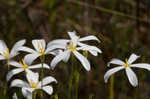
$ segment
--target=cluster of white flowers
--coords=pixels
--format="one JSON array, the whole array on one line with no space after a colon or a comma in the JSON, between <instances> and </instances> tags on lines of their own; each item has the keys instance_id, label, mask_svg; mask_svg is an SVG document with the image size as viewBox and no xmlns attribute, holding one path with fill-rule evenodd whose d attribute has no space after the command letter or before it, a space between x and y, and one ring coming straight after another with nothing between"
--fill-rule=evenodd
<instances>
[{"instance_id":1,"label":"cluster of white flowers","mask_svg":"<svg viewBox=\"0 0 150 99\"><path fill-rule=\"evenodd\" d=\"M44 68L50 70L50 69L54 69L57 64L61 61L66 62L69 60L71 54L72 54L80 61L84 68L88 71L92 70L91 69L90 63L85 56L80 53L79 51L87 51L96 57L98 54L103 52L98 48L96 46L88 45L82 42L85 41L94 40L100 42L100 41L97 37L93 36L93 35L80 38L80 37L76 35L76 32L68 32L70 39L60 39L54 40L50 42L46 45L46 41L43 39L36 40L32 40L32 42L34 49L24 46L26 40L21 40L17 42L14 46L11 51L9 50L4 41L0 40L0 60L7 60L8 64L8 65L16 67L16 68L9 71L7 75L7 81L9 81L13 76L25 71L25 75L28 82L25 82L19 79L16 79L11 82L11 87L21 87L23 95L29 99L32 99L32 94L36 89L40 89L44 90L47 94L51 95L53 93L53 89L51 85L47 85L53 82L57 83L57 81L54 77L50 76L44 78L43 77L41 81L39 81L39 73L31 71L33 70L31 69ZM119 70L125 69L128 78L131 85L135 87L138 85L138 81L136 75L132 70L131 67L143 68L149 70L150 72L150 64L144 63L132 64L136 59L140 57L135 54L133 54L129 57L130 58L125 60L125 62L122 61L118 59L113 59L108 63L108 67L111 64L115 64L119 65L119 66L109 70L104 76L104 79L107 84L109 77ZM45 56L46 54L50 54L55 56L51 62L50 61L50 66L45 63L36 64L32 65L33 61L37 59L39 57ZM11 59L20 53L20 51L23 51L29 53L22 59L18 62ZM15 93L13 97L17 97Z\"/></svg>"},{"instance_id":2,"label":"cluster of white flowers","mask_svg":"<svg viewBox=\"0 0 150 99\"><path fill-rule=\"evenodd\" d=\"M22 89L22 94L29 99L32 99L32 94L36 89L40 89L44 90L47 94L51 95L53 93L53 89L51 85L47 85L53 82L57 83L57 81L54 77L50 76L43 78L40 82L39 79L39 73L31 71L33 70L31 69L44 68L49 70L50 69L54 69L58 62L62 61L67 62L69 59L72 52L79 61L80 61L84 68L88 71L90 71L91 68L90 63L85 56L80 53L79 51L87 51L93 55L97 57L98 53L102 53L102 51L98 48L95 46L88 45L81 42L84 41L95 40L99 42L98 38L92 35L81 38L75 34L77 33L75 32L68 32L69 37L71 38L70 40L64 39L53 40L46 45L46 41L44 39L32 40L32 42L34 49L24 46L26 40L21 40L17 42L14 46L10 52L4 41L0 40L0 60L4 60L6 59L8 63L8 65L15 67L15 68L9 71L6 78L7 78L7 81L11 81L10 80L13 76L18 74L22 72L25 72L26 75L25 75L28 82L23 81L19 79L16 79L12 81L10 86L13 87L21 87ZM55 56L53 60L51 61L50 66L48 64L44 63L36 64L32 65L32 63L39 57L47 55L45 54L50 54ZM25 57L18 62L13 60L13 57L17 56L20 52L21 51L27 52L30 54L25 55ZM14 97L17 97L15 93Z\"/></svg>"}]
</instances>

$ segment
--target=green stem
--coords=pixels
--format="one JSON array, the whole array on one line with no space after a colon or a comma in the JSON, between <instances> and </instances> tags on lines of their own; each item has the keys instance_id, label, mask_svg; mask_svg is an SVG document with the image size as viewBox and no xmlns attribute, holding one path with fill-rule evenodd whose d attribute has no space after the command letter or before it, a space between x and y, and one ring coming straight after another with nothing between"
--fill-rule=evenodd
<instances>
[{"instance_id":1,"label":"green stem","mask_svg":"<svg viewBox=\"0 0 150 99\"><path fill-rule=\"evenodd\" d=\"M43 67L44 64L45 56L43 55L40 57L42 66L41 73L41 87L43 87L43 82L42 81L44 77L44 65ZM43 91L41 94L42 99L44 99L43 95Z\"/></svg>"},{"instance_id":2,"label":"green stem","mask_svg":"<svg viewBox=\"0 0 150 99\"><path fill-rule=\"evenodd\" d=\"M36 99L36 91L35 91L31 94L33 95L33 99Z\"/></svg>"},{"instance_id":3,"label":"green stem","mask_svg":"<svg viewBox=\"0 0 150 99\"><path fill-rule=\"evenodd\" d=\"M7 60L8 68L8 72L10 70L9 59Z\"/></svg>"},{"instance_id":4,"label":"green stem","mask_svg":"<svg viewBox=\"0 0 150 99\"><path fill-rule=\"evenodd\" d=\"M114 75L112 75L110 79L110 90L109 88L110 94L110 98L108 99L114 99Z\"/></svg>"},{"instance_id":5,"label":"green stem","mask_svg":"<svg viewBox=\"0 0 150 99\"><path fill-rule=\"evenodd\" d=\"M78 93L79 81L80 74L77 70L75 73L75 85L76 83L75 90L75 99L78 99Z\"/></svg>"},{"instance_id":6,"label":"green stem","mask_svg":"<svg viewBox=\"0 0 150 99\"><path fill-rule=\"evenodd\" d=\"M68 99L71 99L71 95L72 85L73 79L73 75L74 71L73 73L74 69L74 57L72 53L71 57L72 55L71 59L73 59L71 61L72 65L71 63L71 67L70 71L71 69L71 74L69 78L69 83L68 86L69 84L68 93Z\"/></svg>"}]
</instances>

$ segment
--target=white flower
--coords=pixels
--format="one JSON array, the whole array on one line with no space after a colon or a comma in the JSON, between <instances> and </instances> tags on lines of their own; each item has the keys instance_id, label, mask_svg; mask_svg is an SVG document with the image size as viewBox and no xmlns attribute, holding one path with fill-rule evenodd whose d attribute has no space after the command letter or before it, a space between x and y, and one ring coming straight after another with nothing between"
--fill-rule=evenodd
<instances>
[{"instance_id":1,"label":"white flower","mask_svg":"<svg viewBox=\"0 0 150 99\"><path fill-rule=\"evenodd\" d=\"M15 92L13 95L13 99L18 99L18 98Z\"/></svg>"},{"instance_id":2,"label":"white flower","mask_svg":"<svg viewBox=\"0 0 150 99\"><path fill-rule=\"evenodd\" d=\"M8 82L11 78L12 77L17 74L24 71L26 72L30 71L30 69L42 68L42 64L31 65L31 63L27 62L30 60L26 58L27 59L23 59L19 62L13 61L9 61L11 62L7 63L15 67L16 67L16 68L8 72L7 76L7 80ZM49 66L47 64L43 64L43 68L45 68L49 69Z\"/></svg>"},{"instance_id":3,"label":"white flower","mask_svg":"<svg viewBox=\"0 0 150 99\"><path fill-rule=\"evenodd\" d=\"M22 88L22 92L25 97L30 97L32 96L32 92L36 90L36 89L40 89L44 90L47 94L51 95L53 93L53 89L51 85L47 85L53 82L56 82L57 83L56 79L54 77L50 76L46 77L41 81L39 81L39 74L37 73L32 72L28 72L26 75L26 76L28 83L23 81L19 79L16 79L12 81L11 86L12 87L20 87ZM42 85L41 83L42 81Z\"/></svg>"},{"instance_id":4,"label":"white flower","mask_svg":"<svg viewBox=\"0 0 150 99\"><path fill-rule=\"evenodd\" d=\"M7 46L3 40L0 40L0 52L1 56L0 54L0 60L6 60L4 59L9 60L19 54L18 49L18 48L23 46L25 44L26 40L21 40L15 43L16 44L12 47L11 51L9 50Z\"/></svg>"},{"instance_id":5,"label":"white flower","mask_svg":"<svg viewBox=\"0 0 150 99\"><path fill-rule=\"evenodd\" d=\"M48 43L48 46L50 46L54 48L58 48L65 49L68 43L73 42L74 44L74 46L80 46L80 50L85 50L89 51L92 55L96 56L99 54L97 53L102 53L102 51L98 48L94 46L89 45L82 43L84 41L95 40L99 42L101 41L97 38L97 37L92 35L80 38L81 37L77 36L75 31L71 32L68 32L68 34L71 39L72 40L62 39L54 40Z\"/></svg>"},{"instance_id":6,"label":"white flower","mask_svg":"<svg viewBox=\"0 0 150 99\"><path fill-rule=\"evenodd\" d=\"M104 76L105 83L107 83L110 76L114 74L114 73L123 69L125 69L126 73L130 83L131 83L132 86L136 87L138 85L138 81L136 75L132 70L131 67L143 68L149 70L150 72L150 65L145 63L142 63L132 64L135 60L139 58L140 56L135 55L137 54L131 54L131 55L128 60L126 58L125 62L122 61L118 59L112 59L108 64L109 67L111 63L112 64L116 64L120 66L116 67L115 67L106 72L106 74Z\"/></svg>"},{"instance_id":7,"label":"white flower","mask_svg":"<svg viewBox=\"0 0 150 99\"><path fill-rule=\"evenodd\" d=\"M49 43L48 46L50 46L57 49L58 47L58 49L62 49L65 51L59 51L61 52L57 55L56 56L52 61L51 63L51 67L54 68L58 62L60 62L62 60L66 62L69 60L71 52L72 53L73 53L81 63L86 70L89 71L90 69L90 64L86 57L85 57L77 51L80 51L78 50L88 51L92 53L93 55L97 56L97 53L101 53L101 50L94 46L92 46L85 44L84 44L79 41L95 40L100 41L94 36L89 36L82 38L78 38L80 37L76 36L75 32L68 32L69 36L70 36L71 40L67 40L63 39L55 40ZM76 46L79 45L81 46Z\"/></svg>"},{"instance_id":8,"label":"white flower","mask_svg":"<svg viewBox=\"0 0 150 99\"><path fill-rule=\"evenodd\" d=\"M32 40L33 48L34 46L35 50L32 49L24 46L19 48L20 51L24 51L29 53L31 53L27 55L26 54L25 59L28 59L28 63L32 63L34 60L40 56L48 54L52 54L56 55L54 54L56 53L52 52L53 48L47 47L46 48L46 43L44 39L40 39L38 40Z\"/></svg>"}]
</instances>

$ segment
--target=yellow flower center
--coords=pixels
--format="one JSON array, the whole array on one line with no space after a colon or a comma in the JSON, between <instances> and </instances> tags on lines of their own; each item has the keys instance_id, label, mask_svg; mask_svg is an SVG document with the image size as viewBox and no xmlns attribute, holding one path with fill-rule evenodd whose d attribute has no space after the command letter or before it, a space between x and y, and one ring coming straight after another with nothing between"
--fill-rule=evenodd
<instances>
[{"instance_id":1,"label":"yellow flower center","mask_svg":"<svg viewBox=\"0 0 150 99\"><path fill-rule=\"evenodd\" d=\"M10 53L9 49L6 49L6 51L3 51L5 57L8 58L8 56Z\"/></svg>"},{"instance_id":2,"label":"yellow flower center","mask_svg":"<svg viewBox=\"0 0 150 99\"><path fill-rule=\"evenodd\" d=\"M25 62L23 58L21 62L20 62L22 65L24 69L28 69L29 68L28 65L27 66Z\"/></svg>"},{"instance_id":3,"label":"yellow flower center","mask_svg":"<svg viewBox=\"0 0 150 99\"><path fill-rule=\"evenodd\" d=\"M130 64L128 64L128 59L125 59L126 64L125 62L124 66L125 68L130 66Z\"/></svg>"},{"instance_id":4,"label":"yellow flower center","mask_svg":"<svg viewBox=\"0 0 150 99\"><path fill-rule=\"evenodd\" d=\"M34 80L30 80L30 87L33 88L37 88L39 83L40 82L35 83L35 82L32 81Z\"/></svg>"},{"instance_id":5,"label":"yellow flower center","mask_svg":"<svg viewBox=\"0 0 150 99\"><path fill-rule=\"evenodd\" d=\"M69 46L65 47L70 49L68 50L72 51L75 51L76 49L75 45L74 47L72 40L70 43L70 46L68 47Z\"/></svg>"},{"instance_id":6,"label":"yellow flower center","mask_svg":"<svg viewBox=\"0 0 150 99\"><path fill-rule=\"evenodd\" d=\"M39 50L38 53L43 55L44 54L45 54L44 46L43 42L39 42L38 45Z\"/></svg>"}]
</instances>

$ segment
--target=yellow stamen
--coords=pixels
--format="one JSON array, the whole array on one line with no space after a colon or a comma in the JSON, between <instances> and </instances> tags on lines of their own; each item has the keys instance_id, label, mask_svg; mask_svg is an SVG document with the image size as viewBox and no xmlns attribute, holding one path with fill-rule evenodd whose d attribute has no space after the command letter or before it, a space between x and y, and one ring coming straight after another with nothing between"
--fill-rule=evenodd
<instances>
[{"instance_id":1,"label":"yellow stamen","mask_svg":"<svg viewBox=\"0 0 150 99\"><path fill-rule=\"evenodd\" d=\"M34 80L30 80L30 87L33 88L37 88L39 83L40 82L35 83L35 82L32 81Z\"/></svg>"},{"instance_id":2,"label":"yellow stamen","mask_svg":"<svg viewBox=\"0 0 150 99\"><path fill-rule=\"evenodd\" d=\"M38 53L43 54L45 53L43 42L39 42L38 45L39 50L40 49Z\"/></svg>"},{"instance_id":3,"label":"yellow stamen","mask_svg":"<svg viewBox=\"0 0 150 99\"><path fill-rule=\"evenodd\" d=\"M126 64L125 62L124 67L129 67L131 65L129 64L128 63L128 59L126 58L125 60Z\"/></svg>"},{"instance_id":4,"label":"yellow stamen","mask_svg":"<svg viewBox=\"0 0 150 99\"><path fill-rule=\"evenodd\" d=\"M9 49L6 49L6 51L3 51L5 57L8 58L8 56L10 53Z\"/></svg>"},{"instance_id":5,"label":"yellow stamen","mask_svg":"<svg viewBox=\"0 0 150 99\"><path fill-rule=\"evenodd\" d=\"M76 49L76 48L73 44L73 42L70 42L70 45L69 50L71 51L75 51Z\"/></svg>"},{"instance_id":6,"label":"yellow stamen","mask_svg":"<svg viewBox=\"0 0 150 99\"><path fill-rule=\"evenodd\" d=\"M20 62L22 65L24 69L28 69L29 68L28 65L27 66L25 62L23 58L21 62Z\"/></svg>"}]
</instances>

